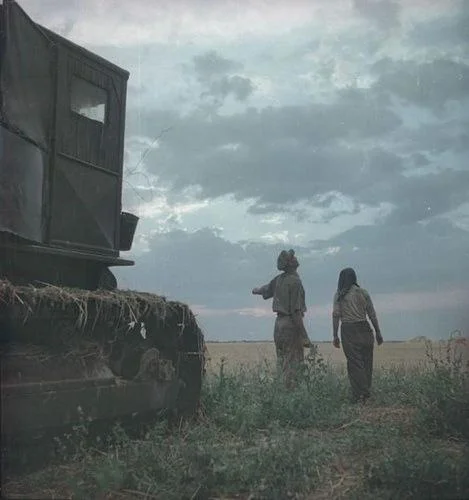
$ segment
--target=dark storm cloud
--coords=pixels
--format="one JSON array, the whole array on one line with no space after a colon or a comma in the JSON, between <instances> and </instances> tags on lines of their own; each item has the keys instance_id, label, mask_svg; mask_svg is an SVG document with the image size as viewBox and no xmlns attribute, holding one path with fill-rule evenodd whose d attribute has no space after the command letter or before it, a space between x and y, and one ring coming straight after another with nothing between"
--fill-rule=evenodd
<instances>
[{"instance_id":1,"label":"dark storm cloud","mask_svg":"<svg viewBox=\"0 0 469 500\"><path fill-rule=\"evenodd\" d=\"M231 95L237 100L241 102L246 101L254 91L255 87L250 79L236 74L236 72L243 69L243 64L223 57L217 51L212 50L200 55L194 56L192 60L192 66L185 66L186 71L194 73L198 81L204 89L200 95L205 104L210 106L215 110L221 107L225 99Z\"/></svg>"},{"instance_id":2,"label":"dark storm cloud","mask_svg":"<svg viewBox=\"0 0 469 500\"><path fill-rule=\"evenodd\" d=\"M292 217L298 222L304 223L305 222L324 223L331 222L335 217L345 214L358 214L361 208L359 204L350 200L346 206L338 206L337 202L343 201L343 197L337 192L330 192L328 193L314 196L310 199L308 204L317 208L324 210L313 215L309 212L307 205L303 208L299 208L293 204L291 205L287 204L259 203L251 205L248 209L248 213L255 215L271 214L288 215Z\"/></svg>"},{"instance_id":3,"label":"dark storm cloud","mask_svg":"<svg viewBox=\"0 0 469 500\"><path fill-rule=\"evenodd\" d=\"M235 75L236 76L229 77L225 76L210 83L207 91L202 92L201 97L205 97L212 96L216 98L224 99L231 94L239 101L244 101L251 95L254 90L254 86L250 79Z\"/></svg>"},{"instance_id":4,"label":"dark storm cloud","mask_svg":"<svg viewBox=\"0 0 469 500\"><path fill-rule=\"evenodd\" d=\"M355 9L362 17L375 23L380 28L390 28L400 23L399 22L400 7L397 1L391 0L353 0L353 4Z\"/></svg>"},{"instance_id":5,"label":"dark storm cloud","mask_svg":"<svg viewBox=\"0 0 469 500\"><path fill-rule=\"evenodd\" d=\"M245 249L241 244L228 242L212 230L203 229L193 233L182 231L176 231L155 235L150 242L150 252L140 257L134 269L127 273L123 270L121 274L136 283L143 289L157 291L165 295L176 297L197 304L209 304L213 307L237 307L245 302L257 280L266 278L271 274L275 259L280 247L269 247L259 244L251 244Z\"/></svg>"},{"instance_id":6,"label":"dark storm cloud","mask_svg":"<svg viewBox=\"0 0 469 500\"><path fill-rule=\"evenodd\" d=\"M432 21L418 24L413 28L408 37L410 41L419 46L427 47L432 46L440 48L443 47L450 50L455 47L464 48L469 47L469 1L465 0L460 3L460 8L455 13L454 11L449 15L443 15Z\"/></svg>"},{"instance_id":7,"label":"dark storm cloud","mask_svg":"<svg viewBox=\"0 0 469 500\"><path fill-rule=\"evenodd\" d=\"M426 166L430 163L428 159L428 157L423 154L419 153L416 153L412 155L412 159L414 166L419 167Z\"/></svg>"},{"instance_id":8,"label":"dark storm cloud","mask_svg":"<svg viewBox=\"0 0 469 500\"><path fill-rule=\"evenodd\" d=\"M312 242L310 246L295 247L300 263L300 272L308 292L308 303L329 303L336 285L337 275L341 268L351 266L356 268L362 281L376 293L388 293L427 290L466 285L464 277L469 273L469 233L453 227L445 220L434 220L426 225L406 224L399 226L373 226L357 227L328 241ZM243 244L228 242L219 235L207 229L191 233L176 231L155 235L150 242L150 252L138 258L134 269L119 271L130 286L134 283L144 290L150 290L194 304L207 305L214 308L239 308L252 306L251 287L266 281L276 273L275 260L280 250L291 245ZM332 246L341 247L337 253L328 255L311 252Z\"/></svg>"},{"instance_id":9,"label":"dark storm cloud","mask_svg":"<svg viewBox=\"0 0 469 500\"><path fill-rule=\"evenodd\" d=\"M394 95L413 104L429 108L435 111L442 111L444 105L449 101L457 101L469 97L469 66L465 64L443 59L438 59L430 62L419 64L403 61L392 61L388 59L383 59L374 65L374 70L379 76L378 82L375 87L374 92Z\"/></svg>"},{"instance_id":10,"label":"dark storm cloud","mask_svg":"<svg viewBox=\"0 0 469 500\"><path fill-rule=\"evenodd\" d=\"M147 167L176 193L190 186L199 186L199 197L210 198L231 194L238 200L254 199L256 204L249 209L251 213L279 212L282 208L303 221L308 219L307 212L289 206L301 200L307 200L314 206L321 206L318 196L333 191L342 193L359 203L377 205L385 201L395 205L394 223L417 221L454 209L463 202L467 192L468 179L462 159L469 140L465 126L468 122L464 86L469 78L469 66L439 59L427 64L400 63L383 60L373 69L381 74L376 85L368 89L349 89L341 91L334 102L261 109L248 109L243 113L227 116L213 115L209 121L201 114L194 113L183 117L171 112L141 113L138 118L145 134L172 125L172 130L164 138L158 151L149 155ZM424 124L419 127L404 127L392 100L394 95L420 106L441 107L450 100L460 104L459 110L446 115L437 122ZM231 67L228 60L212 56L198 64L207 74L222 73ZM406 178L403 173L413 168L423 168L427 165L440 173ZM128 131L135 126L130 118ZM447 155L444 159L436 155Z\"/></svg>"},{"instance_id":11,"label":"dark storm cloud","mask_svg":"<svg viewBox=\"0 0 469 500\"><path fill-rule=\"evenodd\" d=\"M216 51L212 50L200 55L194 56L193 61L193 67L196 74L200 80L209 80L213 78L225 75L234 71L242 69L242 65L238 62L225 58L218 54Z\"/></svg>"},{"instance_id":12,"label":"dark storm cloud","mask_svg":"<svg viewBox=\"0 0 469 500\"><path fill-rule=\"evenodd\" d=\"M429 217L443 214L456 208L469 199L469 171L454 171L449 170L436 174L431 174L420 177L414 177L401 183L400 187L394 189L394 203L398 206L397 210L393 213L392 218L396 224L403 223L409 223L423 220Z\"/></svg>"},{"instance_id":13,"label":"dark storm cloud","mask_svg":"<svg viewBox=\"0 0 469 500\"><path fill-rule=\"evenodd\" d=\"M172 183L173 189L179 190L192 185L200 185L202 197L215 197L233 192L238 199L258 198L260 203L282 203L307 198L332 190L337 190L349 193L362 182L369 182L377 176L387 176L399 170L401 159L375 146L368 153L352 147L340 141L370 138L378 138L390 133L400 125L400 120L394 112L382 105L371 96L367 98L364 92L355 92L353 97L347 93L332 104L318 104L277 108L249 109L244 113L228 116L213 116L210 121L198 114L182 117L167 112L161 113L139 114L138 121L147 135L151 136L150 130L159 130L172 124L172 129L162 140L160 149L148 157L147 166L151 172ZM128 131L136 125L129 118Z\"/></svg>"},{"instance_id":14,"label":"dark storm cloud","mask_svg":"<svg viewBox=\"0 0 469 500\"><path fill-rule=\"evenodd\" d=\"M453 286L466 286L464 277L469 273L469 232L454 227L446 220L433 219L426 224L412 224L367 226L357 227L343 233L339 236L323 243L323 246L338 245L342 250L328 259L328 265L337 269L348 266L356 267L363 279L377 292L382 293L401 292L411 290L433 290ZM319 267L320 279L325 279L326 273Z\"/></svg>"},{"instance_id":15,"label":"dark storm cloud","mask_svg":"<svg viewBox=\"0 0 469 500\"><path fill-rule=\"evenodd\" d=\"M388 223L396 225L413 223L446 213L456 208L469 199L469 171L448 169L440 172L406 177L399 175L384 183L376 183L356 192L356 198L366 203L378 203L383 201L393 203L396 208L389 218Z\"/></svg>"},{"instance_id":16,"label":"dark storm cloud","mask_svg":"<svg viewBox=\"0 0 469 500\"><path fill-rule=\"evenodd\" d=\"M442 120L436 123L426 124L422 125L418 128L412 130L404 129L397 133L396 137L399 141L399 150L404 153L411 153L418 152L435 155L450 151L457 153L463 153L469 149L469 116L465 119L456 119ZM461 113L464 113L466 106L469 112L469 100L461 103Z\"/></svg>"}]
</instances>

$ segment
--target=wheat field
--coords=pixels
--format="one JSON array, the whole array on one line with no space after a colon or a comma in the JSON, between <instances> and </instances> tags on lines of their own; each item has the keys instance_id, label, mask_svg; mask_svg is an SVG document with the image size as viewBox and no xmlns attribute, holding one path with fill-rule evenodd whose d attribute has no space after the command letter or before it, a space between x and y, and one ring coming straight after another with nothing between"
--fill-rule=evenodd
<instances>
[{"instance_id":1,"label":"wheat field","mask_svg":"<svg viewBox=\"0 0 469 500\"><path fill-rule=\"evenodd\" d=\"M254 367L266 363L270 365L275 363L275 347L273 342L207 342L208 355L207 362L207 370L217 372L222 362L229 369L235 369L239 367ZM389 342L379 346L375 345L374 356L374 366L379 367L404 366L409 367L421 365L425 361L427 346L425 342ZM341 348L337 349L333 347L331 342L318 342L317 345L320 353L327 362L336 367L345 367L345 356ZM439 354L444 355L444 349L435 341L431 348L436 352L443 351ZM304 349L307 355L308 349Z\"/></svg>"}]
</instances>

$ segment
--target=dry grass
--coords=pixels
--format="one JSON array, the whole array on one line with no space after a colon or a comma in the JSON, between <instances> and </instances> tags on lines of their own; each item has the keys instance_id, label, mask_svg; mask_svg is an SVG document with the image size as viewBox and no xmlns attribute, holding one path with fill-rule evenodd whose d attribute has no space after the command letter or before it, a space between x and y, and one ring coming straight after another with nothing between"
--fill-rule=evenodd
<instances>
[{"instance_id":1,"label":"dry grass","mask_svg":"<svg viewBox=\"0 0 469 500\"><path fill-rule=\"evenodd\" d=\"M451 372L438 369L422 372L385 370L376 380L377 398L364 406L348 405L344 398L345 376L327 377L327 367L308 372L312 384L306 384L293 391L284 391L273 379L264 377L256 371L256 360L266 359L266 351L274 358L273 345L268 343L253 344L209 344L209 353L218 347L232 354L227 366L235 367L246 361L246 348L253 364L251 372L233 374L212 374L208 377L203 400L206 413L202 418L169 433L163 428L151 430L145 438L133 441L119 433L116 445L102 451L81 447L82 456L67 465L53 467L21 478L11 478L2 491L5 498L95 498L99 500L141 498L154 499L198 498L232 500L296 498L306 500L346 499L383 500L391 498L468 498L466 441L455 432L463 420L453 422L453 427L434 434L423 419L433 412L436 403L443 397L446 421L453 408L447 406L459 389L458 380ZM340 367L341 351L329 349ZM406 344L387 344L389 348L405 349ZM427 495L432 487L438 488L439 496ZM412 398L402 398L402 390L410 391ZM425 347L419 345L420 361L425 354ZM235 360L234 352L240 353L241 359ZM441 484L448 485L449 491L443 490Z\"/></svg>"},{"instance_id":2,"label":"dry grass","mask_svg":"<svg viewBox=\"0 0 469 500\"><path fill-rule=\"evenodd\" d=\"M207 342L209 358L207 365L207 371L218 372L222 361L228 369L243 366L251 368L262 363L272 365L275 361L275 347L273 342L229 342L213 343ZM414 367L422 364L426 357L426 347L424 342L391 342L375 348L374 363L376 367L388 367L395 366ZM337 367L345 367L345 357L342 349L335 349L330 342L319 342L318 346L319 352L326 361Z\"/></svg>"},{"instance_id":3,"label":"dry grass","mask_svg":"<svg viewBox=\"0 0 469 500\"><path fill-rule=\"evenodd\" d=\"M47 285L39 287L31 286L16 286L5 280L0 280L0 296L2 300L9 308L11 316L21 318L23 324L41 314L54 317L61 312L68 311L75 320L74 326L76 330L83 330L87 327L93 327L100 321L114 326L144 321L151 316L158 318L165 322L167 317L173 317L182 314L182 323L195 322L193 315L188 306L179 302L169 301L164 297L153 294L128 290L120 290L112 291L102 290L92 291Z\"/></svg>"},{"instance_id":4,"label":"dry grass","mask_svg":"<svg viewBox=\"0 0 469 500\"><path fill-rule=\"evenodd\" d=\"M464 390L457 349L467 347L458 337L446 347L434 344L435 352L429 352L429 346L422 342L388 343L376 349L375 364L386 369L378 370L374 383L375 397L364 407L347 404L346 396L347 379L344 374L336 376L317 360L307 375L308 379L294 391L285 391L272 377L266 376L259 363L273 364L275 357L274 343L208 343L208 351L211 358L203 394L204 417L172 430L156 427L143 439L134 441L118 433L118 444L102 451L84 449L79 461L64 467L58 467L10 482L2 493L9 498L45 497L115 499L146 498L150 499L211 498L223 499L276 498L386 500L390 498L469 498L467 438L465 414L461 406L467 407L467 395ZM319 343L318 347L322 355L336 367L344 366L344 354L327 343ZM227 372L217 370L224 357ZM426 360L429 370L420 370ZM249 370L235 370L244 364Z\"/></svg>"}]
</instances>

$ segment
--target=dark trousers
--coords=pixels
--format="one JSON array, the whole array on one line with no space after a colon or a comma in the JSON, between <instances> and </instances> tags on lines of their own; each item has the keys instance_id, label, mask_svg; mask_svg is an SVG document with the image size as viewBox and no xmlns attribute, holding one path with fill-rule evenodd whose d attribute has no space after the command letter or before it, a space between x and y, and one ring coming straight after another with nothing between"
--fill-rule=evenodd
<instances>
[{"instance_id":1,"label":"dark trousers","mask_svg":"<svg viewBox=\"0 0 469 500\"><path fill-rule=\"evenodd\" d=\"M342 345L347 361L347 370L354 400L367 399L370 395L372 380L374 339L372 331L368 321L353 323L342 323L341 328L341 333Z\"/></svg>"}]
</instances>

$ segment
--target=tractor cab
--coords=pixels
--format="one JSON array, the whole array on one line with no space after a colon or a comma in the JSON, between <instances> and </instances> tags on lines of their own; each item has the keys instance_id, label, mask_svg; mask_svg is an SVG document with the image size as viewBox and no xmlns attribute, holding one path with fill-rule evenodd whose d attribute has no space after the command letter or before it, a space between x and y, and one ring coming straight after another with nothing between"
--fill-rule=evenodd
<instances>
[{"instance_id":1,"label":"tractor cab","mask_svg":"<svg viewBox=\"0 0 469 500\"><path fill-rule=\"evenodd\" d=\"M0 277L17 284L40 283L91 289L116 287L116 281L108 267L133 265L132 261L120 258L120 251L130 250L138 218L121 210L126 93L129 73L122 69L32 21L14 0L4 0L0 7Z\"/></svg>"}]
</instances>

